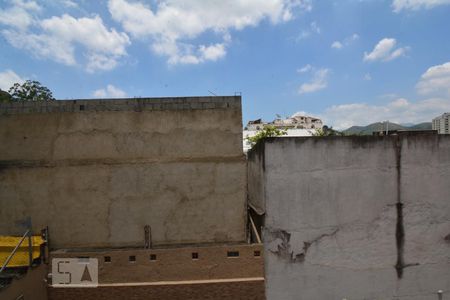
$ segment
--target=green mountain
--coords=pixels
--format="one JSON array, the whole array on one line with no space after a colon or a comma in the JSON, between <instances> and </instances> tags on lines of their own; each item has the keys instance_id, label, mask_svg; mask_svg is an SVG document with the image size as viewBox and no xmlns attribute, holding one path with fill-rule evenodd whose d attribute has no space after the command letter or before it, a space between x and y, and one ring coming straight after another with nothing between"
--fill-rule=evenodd
<instances>
[{"instance_id":1,"label":"green mountain","mask_svg":"<svg viewBox=\"0 0 450 300\"><path fill-rule=\"evenodd\" d=\"M410 126L404 126L394 123L389 122L388 127L385 122L375 122L377 123L370 124L366 126L353 126L343 131L344 134L349 135L372 135L373 132L376 131L386 130L386 126L390 130L431 130L432 126L431 127L431 122L426 122Z\"/></svg>"},{"instance_id":2,"label":"green mountain","mask_svg":"<svg viewBox=\"0 0 450 300\"><path fill-rule=\"evenodd\" d=\"M418 124L408 127L410 130L431 130L432 128L432 123L430 122L426 122Z\"/></svg>"}]
</instances>

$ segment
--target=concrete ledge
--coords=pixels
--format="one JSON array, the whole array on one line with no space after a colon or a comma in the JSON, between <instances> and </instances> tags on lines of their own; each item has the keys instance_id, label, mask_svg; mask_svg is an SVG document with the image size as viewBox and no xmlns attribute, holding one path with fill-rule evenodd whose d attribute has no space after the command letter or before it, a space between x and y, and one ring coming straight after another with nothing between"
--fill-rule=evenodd
<instances>
[{"instance_id":1,"label":"concrete ledge","mask_svg":"<svg viewBox=\"0 0 450 300\"><path fill-rule=\"evenodd\" d=\"M208 97L178 97L156 98L135 98L113 99L88 99L66 100L59 100L48 102L26 102L0 103L0 115L8 115L34 113L82 112L111 111L133 111L137 112L148 111L175 110L194 110L217 109L241 109L241 96L218 96Z\"/></svg>"},{"instance_id":2,"label":"concrete ledge","mask_svg":"<svg viewBox=\"0 0 450 300\"><path fill-rule=\"evenodd\" d=\"M227 300L231 299L236 300L246 300L250 299L257 300L265 300L264 283L263 279L254 281L220 282L197 284L159 285L114 286L100 286L96 288L48 288L50 300L113 300L126 299L135 300L140 299L179 300L193 300L204 299Z\"/></svg>"},{"instance_id":3,"label":"concrete ledge","mask_svg":"<svg viewBox=\"0 0 450 300\"><path fill-rule=\"evenodd\" d=\"M149 282L125 283L120 283L100 284L97 286L102 287L106 287L141 286L156 286L179 285L184 285L203 284L222 283L245 282L264 281L264 277L251 277L249 278L232 278L224 279L202 280L195 280L175 281L171 281ZM65 288L71 288L69 287L62 287ZM55 286L49 286L53 288Z\"/></svg>"}]
</instances>

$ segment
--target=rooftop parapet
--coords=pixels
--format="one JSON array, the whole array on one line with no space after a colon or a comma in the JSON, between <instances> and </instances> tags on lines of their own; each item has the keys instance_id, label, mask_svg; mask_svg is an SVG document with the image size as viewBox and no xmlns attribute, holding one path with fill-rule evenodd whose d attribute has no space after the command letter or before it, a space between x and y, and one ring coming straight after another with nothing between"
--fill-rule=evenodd
<instances>
[{"instance_id":1,"label":"rooftop parapet","mask_svg":"<svg viewBox=\"0 0 450 300\"><path fill-rule=\"evenodd\" d=\"M138 112L143 111L180 110L194 110L217 109L241 109L241 96L207 96L205 97L178 97L156 98L135 98L113 99L88 99L66 100L60 100L44 102L32 102L28 101L5 103L0 103L0 115L10 115L16 114L39 113L68 112L99 111L134 111Z\"/></svg>"}]
</instances>

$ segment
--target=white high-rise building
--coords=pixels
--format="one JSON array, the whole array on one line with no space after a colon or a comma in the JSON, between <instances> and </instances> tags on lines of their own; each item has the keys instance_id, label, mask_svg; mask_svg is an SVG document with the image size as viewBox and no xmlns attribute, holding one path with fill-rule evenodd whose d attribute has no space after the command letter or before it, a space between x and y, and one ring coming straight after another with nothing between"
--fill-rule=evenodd
<instances>
[{"instance_id":1,"label":"white high-rise building","mask_svg":"<svg viewBox=\"0 0 450 300\"><path fill-rule=\"evenodd\" d=\"M432 129L438 131L438 134L450 134L449 126L450 120L449 122L450 117L450 113L445 113L440 116L433 119L432 122Z\"/></svg>"}]
</instances>

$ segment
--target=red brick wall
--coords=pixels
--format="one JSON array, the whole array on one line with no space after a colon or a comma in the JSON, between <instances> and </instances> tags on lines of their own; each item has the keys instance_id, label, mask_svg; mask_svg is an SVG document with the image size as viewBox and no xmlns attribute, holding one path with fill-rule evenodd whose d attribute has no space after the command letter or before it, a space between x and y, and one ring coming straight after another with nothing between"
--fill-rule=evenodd
<instances>
[{"instance_id":1,"label":"red brick wall","mask_svg":"<svg viewBox=\"0 0 450 300\"><path fill-rule=\"evenodd\" d=\"M99 283L126 283L172 281L201 280L264 277L264 267L263 250L261 244L236 244L234 245L217 245L156 249L128 249L102 250L90 252L73 252L55 251L50 254L50 258L81 257L97 258L99 263ZM239 251L239 257L227 257L228 251ZM104 259L105 255L111 258L111 262L105 264ZM151 254L157 255L155 262L149 259ZM192 253L198 253L198 259L192 259ZM135 261L129 262L129 256L135 256ZM255 256L255 251L259 252L260 256Z\"/></svg>"},{"instance_id":2,"label":"red brick wall","mask_svg":"<svg viewBox=\"0 0 450 300\"><path fill-rule=\"evenodd\" d=\"M120 286L111 286L92 288L49 288L49 300L143 300L148 299L169 300L192 300L196 299L207 300L217 300L221 299L234 300L246 299L255 300L265 300L264 285L264 280L256 280L254 281L226 282L199 284L161 285Z\"/></svg>"}]
</instances>

